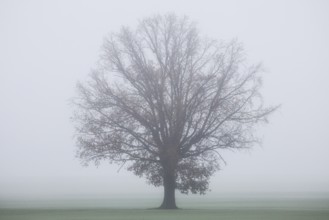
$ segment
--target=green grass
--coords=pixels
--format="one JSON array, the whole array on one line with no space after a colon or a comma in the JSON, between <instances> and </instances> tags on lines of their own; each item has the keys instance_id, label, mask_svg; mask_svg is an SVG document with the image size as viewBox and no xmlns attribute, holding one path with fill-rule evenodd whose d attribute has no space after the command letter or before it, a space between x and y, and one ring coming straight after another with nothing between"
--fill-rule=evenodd
<instances>
[{"instance_id":1,"label":"green grass","mask_svg":"<svg viewBox=\"0 0 329 220\"><path fill-rule=\"evenodd\" d=\"M329 199L323 198L304 198L292 199L274 198L270 199L258 198L245 198L225 199L211 198L186 197L178 200L178 205L182 208L177 210L163 210L147 209L147 207L156 206L159 201L153 198L145 198L141 201L136 198L126 198L107 200L72 200L52 202L52 203L43 201L42 203L25 201L25 203L9 203L0 205L0 220L57 220L61 219L70 220L75 220L79 219L84 220L129 220L133 219L140 220L163 220L167 219L184 220L256 220L329 220Z\"/></svg>"},{"instance_id":2,"label":"green grass","mask_svg":"<svg viewBox=\"0 0 329 220\"><path fill-rule=\"evenodd\" d=\"M227 210L153 210L113 209L70 209L66 210L64 209L60 210L54 209L30 209L26 210L16 209L7 210L0 210L0 219L3 220L56 220L61 219L70 220L74 220L78 219L83 220L91 219L98 220L128 220L132 219L141 220L163 220L167 219L188 220L236 220L240 219L249 220L295 220L293 219L300 220L329 220L329 211L309 210L237 210L233 209Z\"/></svg>"}]
</instances>

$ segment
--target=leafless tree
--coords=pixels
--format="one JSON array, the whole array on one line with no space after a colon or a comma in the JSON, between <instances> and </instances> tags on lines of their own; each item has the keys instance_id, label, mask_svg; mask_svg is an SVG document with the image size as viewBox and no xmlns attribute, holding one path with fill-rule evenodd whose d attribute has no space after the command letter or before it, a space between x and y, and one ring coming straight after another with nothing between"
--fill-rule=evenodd
<instances>
[{"instance_id":1,"label":"leafless tree","mask_svg":"<svg viewBox=\"0 0 329 220\"><path fill-rule=\"evenodd\" d=\"M111 34L104 42L101 64L92 74L88 82L78 84L78 97L74 99L76 110L73 118L76 125L78 152L78 156L85 163L93 162L98 163L103 159L125 166L136 175L145 177L154 186L164 186L164 199L160 209L176 209L175 196L175 189L185 193L205 193L209 185L209 178L218 170L221 158L220 149L239 149L251 147L258 140L253 134L255 124L265 120L268 115L275 110L275 107L263 107L259 90L261 83L259 74L260 65L249 66L245 64L244 53L240 44L236 41L225 43L200 37L196 25L186 17L180 17L171 14L163 16L155 16L141 20L135 31L125 27L120 32Z\"/></svg>"}]
</instances>

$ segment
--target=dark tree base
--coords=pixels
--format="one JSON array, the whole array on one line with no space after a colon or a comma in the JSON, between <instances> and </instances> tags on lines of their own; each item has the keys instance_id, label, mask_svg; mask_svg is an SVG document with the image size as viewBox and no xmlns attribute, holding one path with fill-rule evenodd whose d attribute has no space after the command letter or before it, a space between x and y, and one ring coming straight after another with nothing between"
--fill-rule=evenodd
<instances>
[{"instance_id":1,"label":"dark tree base","mask_svg":"<svg viewBox=\"0 0 329 220\"><path fill-rule=\"evenodd\" d=\"M166 210L171 209L177 209L179 208L175 205L162 205L158 208L156 209L168 209Z\"/></svg>"}]
</instances>

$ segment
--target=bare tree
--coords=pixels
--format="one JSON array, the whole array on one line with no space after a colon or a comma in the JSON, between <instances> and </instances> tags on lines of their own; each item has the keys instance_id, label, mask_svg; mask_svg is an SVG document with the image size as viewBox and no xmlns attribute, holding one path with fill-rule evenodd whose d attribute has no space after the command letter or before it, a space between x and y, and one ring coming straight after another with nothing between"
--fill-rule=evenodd
<instances>
[{"instance_id":1,"label":"bare tree","mask_svg":"<svg viewBox=\"0 0 329 220\"><path fill-rule=\"evenodd\" d=\"M90 80L84 84L78 83L79 96L73 100L77 107L74 116L77 132L78 156L85 163L93 162L98 163L103 159L126 166L128 170L139 176L143 176L154 186L164 186L164 199L160 209L176 209L175 196L175 188L184 193L205 193L209 185L209 179L219 167L221 149L238 149L250 147L258 140L253 134L254 125L264 120L276 107L263 107L259 90L261 83L259 75L260 65L249 66L245 64L242 46L235 41L227 43L201 38L194 23L185 17L181 18L171 14L163 16L156 16L142 20L135 31L125 27L118 33L111 34L105 41L100 66L92 72Z\"/></svg>"}]
</instances>

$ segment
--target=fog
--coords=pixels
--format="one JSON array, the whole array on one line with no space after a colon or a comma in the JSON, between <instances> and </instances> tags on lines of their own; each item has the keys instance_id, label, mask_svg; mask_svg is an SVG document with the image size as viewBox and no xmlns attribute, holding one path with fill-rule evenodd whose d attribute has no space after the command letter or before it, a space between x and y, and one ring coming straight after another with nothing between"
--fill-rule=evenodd
<instances>
[{"instance_id":1,"label":"fog","mask_svg":"<svg viewBox=\"0 0 329 220\"><path fill-rule=\"evenodd\" d=\"M139 19L155 14L173 12L179 15L187 15L198 24L201 34L212 38L227 40L236 38L243 43L250 63L263 62L265 69L262 91L266 105L283 105L270 118L270 123L258 128L258 133L263 139L263 144L247 151L223 152L223 157L227 163L212 179L209 194L224 193L283 193L316 193L329 192L329 96L329 40L329 3L325 1L196 1L124 1L16 1L2 0L0 7L0 198L41 198L137 194L161 194L162 189L148 185L144 179L139 178L117 166L109 165L105 160L98 168L94 166L83 167L75 156L74 126L70 120L73 110L68 101L76 95L76 82L86 80L91 68L95 67L100 54L101 45L105 36L112 31L118 31L122 25L135 27Z\"/></svg>"}]
</instances>

